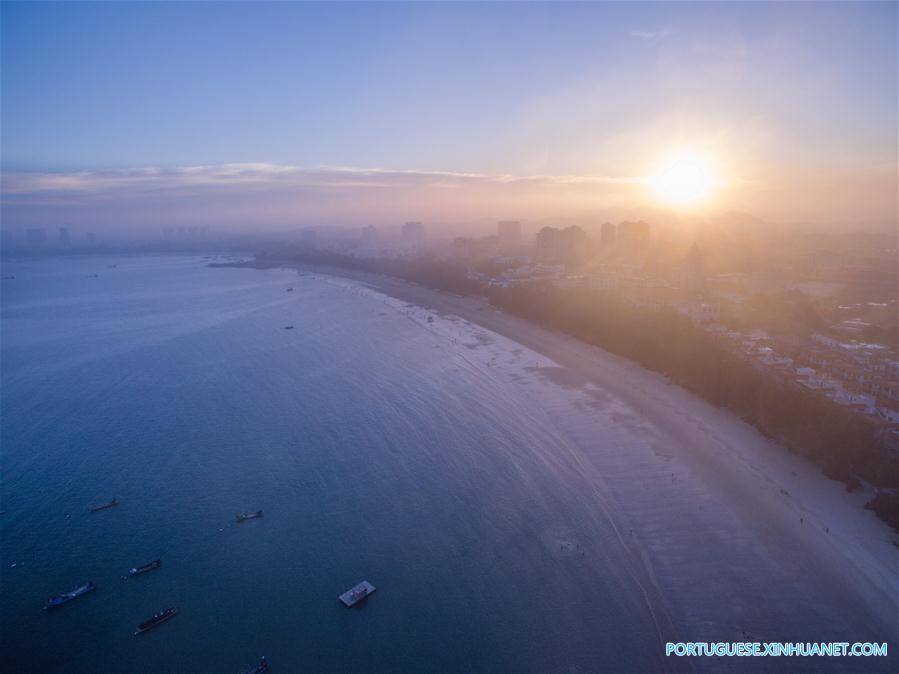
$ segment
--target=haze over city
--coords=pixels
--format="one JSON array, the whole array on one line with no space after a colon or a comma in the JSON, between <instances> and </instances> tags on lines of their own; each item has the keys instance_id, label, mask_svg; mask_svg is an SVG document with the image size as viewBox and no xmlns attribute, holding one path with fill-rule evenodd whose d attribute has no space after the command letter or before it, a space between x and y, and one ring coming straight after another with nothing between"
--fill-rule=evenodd
<instances>
[{"instance_id":1,"label":"haze over city","mask_svg":"<svg viewBox=\"0 0 899 674\"><path fill-rule=\"evenodd\" d=\"M308 3L132 4L8 4L3 14L3 214L6 227L69 225L121 237L157 232L164 225L211 225L222 231L266 231L313 225L358 226L424 218L435 228L517 219L703 219L734 211L780 223L885 231L896 222L896 6L892 3L665 3L475 4L365 4L346 7ZM711 184L703 198L687 204L661 196L652 183L670 164L697 161Z\"/></svg>"}]
</instances>

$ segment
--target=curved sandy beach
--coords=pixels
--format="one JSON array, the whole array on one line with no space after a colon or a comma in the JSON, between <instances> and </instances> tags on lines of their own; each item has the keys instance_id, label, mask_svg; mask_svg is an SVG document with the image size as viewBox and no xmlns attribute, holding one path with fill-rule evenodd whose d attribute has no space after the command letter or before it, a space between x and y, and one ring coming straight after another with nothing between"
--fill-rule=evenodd
<instances>
[{"instance_id":1,"label":"curved sandy beach","mask_svg":"<svg viewBox=\"0 0 899 674\"><path fill-rule=\"evenodd\" d=\"M825 477L817 467L771 442L729 412L717 408L634 363L491 307L482 299L453 296L395 279L337 269L304 268L300 274L326 274L349 291L370 293L442 338L444 346L483 369L484 374L531 387L553 432L558 433L595 486L598 518L607 519L618 539L608 544L610 566L619 567L638 585L658 631L659 641L888 642L891 652L888 658L718 659L669 660L672 669L764 671L896 671L893 637L899 632L899 553L892 530L863 507L867 495L847 493L842 485ZM556 540L563 555L568 544L562 531Z\"/></svg>"}]
</instances>

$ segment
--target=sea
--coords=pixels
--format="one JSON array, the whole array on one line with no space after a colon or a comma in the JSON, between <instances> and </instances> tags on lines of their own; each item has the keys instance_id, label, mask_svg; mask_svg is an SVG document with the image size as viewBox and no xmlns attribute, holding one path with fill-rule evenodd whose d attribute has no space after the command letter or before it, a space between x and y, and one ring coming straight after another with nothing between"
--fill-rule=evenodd
<instances>
[{"instance_id":1,"label":"sea","mask_svg":"<svg viewBox=\"0 0 899 674\"><path fill-rule=\"evenodd\" d=\"M680 666L664 659L665 624L651 590L620 561L621 533L604 514L604 497L576 449L554 429L539 398L558 394L532 372L542 367L538 355L469 323L391 298L358 282L300 270L209 267L209 256L150 255L5 260L0 297L0 668L5 672L239 672L265 655L275 672L560 672L659 671ZM43 609L48 598L93 580L97 590L54 610ZM364 579L378 590L354 608L346 608L337 597ZM155 630L134 637L136 625L168 606L179 614ZM127 580L129 568L159 558L162 568ZM264 517L237 524L235 515L263 509ZM116 498L118 506L91 514L88 506Z\"/></svg>"}]
</instances>

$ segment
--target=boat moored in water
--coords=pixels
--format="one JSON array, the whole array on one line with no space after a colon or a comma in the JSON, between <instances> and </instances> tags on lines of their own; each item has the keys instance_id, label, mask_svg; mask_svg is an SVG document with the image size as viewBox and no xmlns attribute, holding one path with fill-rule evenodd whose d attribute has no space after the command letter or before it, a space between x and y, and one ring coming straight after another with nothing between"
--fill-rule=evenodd
<instances>
[{"instance_id":1,"label":"boat moored in water","mask_svg":"<svg viewBox=\"0 0 899 674\"><path fill-rule=\"evenodd\" d=\"M48 609L60 606L81 596L89 592L93 591L96 587L92 581L89 581L88 583L73 590L53 597L48 600L45 609Z\"/></svg>"},{"instance_id":2,"label":"boat moored in water","mask_svg":"<svg viewBox=\"0 0 899 674\"><path fill-rule=\"evenodd\" d=\"M135 636L154 628L169 620L177 614L178 612L176 608L166 608L149 619L139 624L136 631L134 633Z\"/></svg>"},{"instance_id":3,"label":"boat moored in water","mask_svg":"<svg viewBox=\"0 0 899 674\"><path fill-rule=\"evenodd\" d=\"M261 518L263 517L263 510L259 510L253 513L240 514L236 515L236 521L239 523L252 519Z\"/></svg>"},{"instance_id":4,"label":"boat moored in water","mask_svg":"<svg viewBox=\"0 0 899 674\"><path fill-rule=\"evenodd\" d=\"M111 508L118 505L116 497L112 499L112 500L106 503L95 505L88 506L91 513Z\"/></svg>"},{"instance_id":5,"label":"boat moored in water","mask_svg":"<svg viewBox=\"0 0 899 674\"><path fill-rule=\"evenodd\" d=\"M361 601L373 593L377 589L367 581L363 581L343 594L339 595L339 599L348 607L352 607L357 603Z\"/></svg>"},{"instance_id":6,"label":"boat moored in water","mask_svg":"<svg viewBox=\"0 0 899 674\"><path fill-rule=\"evenodd\" d=\"M129 577L133 577L147 572L153 570L160 568L161 564L161 560L157 559L141 566L131 568L128 573Z\"/></svg>"}]
</instances>

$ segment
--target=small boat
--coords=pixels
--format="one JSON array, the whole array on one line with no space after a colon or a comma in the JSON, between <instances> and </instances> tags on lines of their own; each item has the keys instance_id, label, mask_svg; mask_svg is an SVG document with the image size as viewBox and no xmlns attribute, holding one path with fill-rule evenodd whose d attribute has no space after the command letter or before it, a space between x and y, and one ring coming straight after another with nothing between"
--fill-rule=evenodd
<instances>
[{"instance_id":1,"label":"small boat","mask_svg":"<svg viewBox=\"0 0 899 674\"><path fill-rule=\"evenodd\" d=\"M99 275L97 274L91 274L86 277L88 278L98 278Z\"/></svg>"},{"instance_id":2,"label":"small boat","mask_svg":"<svg viewBox=\"0 0 899 674\"><path fill-rule=\"evenodd\" d=\"M45 609L48 609L60 606L81 596L94 590L96 586L91 580L88 583L73 590L53 597L48 600Z\"/></svg>"},{"instance_id":3,"label":"small boat","mask_svg":"<svg viewBox=\"0 0 899 674\"><path fill-rule=\"evenodd\" d=\"M292 287L288 287L286 291L287 292L291 292L295 289Z\"/></svg>"},{"instance_id":4,"label":"small boat","mask_svg":"<svg viewBox=\"0 0 899 674\"><path fill-rule=\"evenodd\" d=\"M270 666L264 655L257 664L248 668L244 670L241 674L263 674L270 670Z\"/></svg>"},{"instance_id":5,"label":"small boat","mask_svg":"<svg viewBox=\"0 0 899 674\"><path fill-rule=\"evenodd\" d=\"M116 497L112 499L112 500L106 503L95 505L88 506L91 513L111 508L118 505Z\"/></svg>"},{"instance_id":6,"label":"small boat","mask_svg":"<svg viewBox=\"0 0 899 674\"><path fill-rule=\"evenodd\" d=\"M364 599L374 592L377 589L367 581L362 581L362 582L339 596L339 598L347 607L351 607Z\"/></svg>"},{"instance_id":7,"label":"small boat","mask_svg":"<svg viewBox=\"0 0 899 674\"><path fill-rule=\"evenodd\" d=\"M286 330L293 330L294 328L294 326L292 325L288 325L283 328Z\"/></svg>"},{"instance_id":8,"label":"small boat","mask_svg":"<svg viewBox=\"0 0 899 674\"><path fill-rule=\"evenodd\" d=\"M252 519L261 518L263 517L263 510L259 510L253 513L240 514L236 515L236 521L239 523Z\"/></svg>"},{"instance_id":9,"label":"small boat","mask_svg":"<svg viewBox=\"0 0 899 674\"><path fill-rule=\"evenodd\" d=\"M135 636L154 628L169 620L177 614L178 612L176 608L166 608L149 619L139 624L136 631L134 633Z\"/></svg>"},{"instance_id":10,"label":"small boat","mask_svg":"<svg viewBox=\"0 0 899 674\"><path fill-rule=\"evenodd\" d=\"M133 577L161 567L161 560L157 559L141 566L131 568L128 573L129 577Z\"/></svg>"},{"instance_id":11,"label":"small boat","mask_svg":"<svg viewBox=\"0 0 899 674\"><path fill-rule=\"evenodd\" d=\"M16 276L12 275L8 275L1 278L4 280L14 280Z\"/></svg>"}]
</instances>

